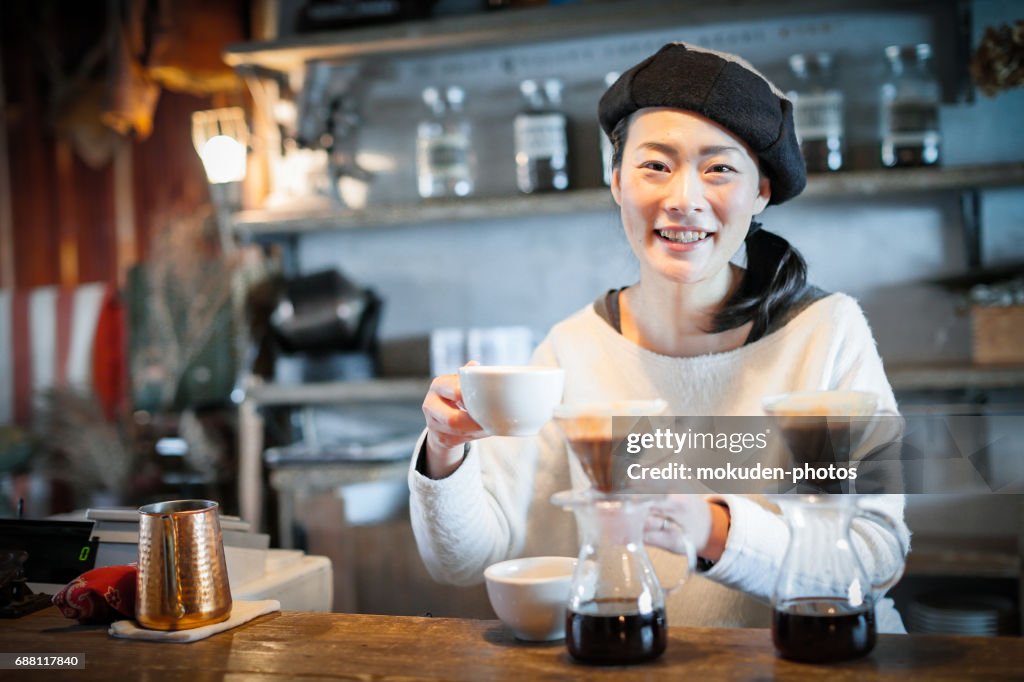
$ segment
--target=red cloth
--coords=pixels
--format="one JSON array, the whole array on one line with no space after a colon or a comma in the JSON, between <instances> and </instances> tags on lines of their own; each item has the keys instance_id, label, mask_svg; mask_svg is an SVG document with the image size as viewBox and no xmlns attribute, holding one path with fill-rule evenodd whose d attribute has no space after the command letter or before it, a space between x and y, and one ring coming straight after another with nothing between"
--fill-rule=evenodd
<instances>
[{"instance_id":1,"label":"red cloth","mask_svg":"<svg viewBox=\"0 0 1024 682\"><path fill-rule=\"evenodd\" d=\"M126 326L124 305L120 293L112 287L108 287L104 299L97 323L92 354L92 377L93 389L107 418L113 421L123 404L127 393Z\"/></svg>"},{"instance_id":2,"label":"red cloth","mask_svg":"<svg viewBox=\"0 0 1024 682\"><path fill-rule=\"evenodd\" d=\"M124 619L135 619L137 565L128 565L97 568L80 575L56 594L52 600L65 617L76 619L81 623L108 623Z\"/></svg>"}]
</instances>

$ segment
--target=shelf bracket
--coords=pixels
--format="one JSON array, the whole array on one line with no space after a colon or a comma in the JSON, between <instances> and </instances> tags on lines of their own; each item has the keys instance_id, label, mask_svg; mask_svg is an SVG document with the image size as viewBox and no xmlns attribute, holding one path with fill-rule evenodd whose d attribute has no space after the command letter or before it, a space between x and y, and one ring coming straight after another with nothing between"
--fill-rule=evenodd
<instances>
[{"instance_id":1,"label":"shelf bracket","mask_svg":"<svg viewBox=\"0 0 1024 682\"><path fill-rule=\"evenodd\" d=\"M972 269L980 268L982 259L981 246L981 192L976 188L962 190L959 194L962 232L964 241L964 249L967 268Z\"/></svg>"},{"instance_id":2,"label":"shelf bracket","mask_svg":"<svg viewBox=\"0 0 1024 682\"><path fill-rule=\"evenodd\" d=\"M970 71L970 65L973 53L972 46L973 19L972 12L972 3L968 0L958 0L945 8L949 15L937 29L940 44L948 45L949 49L941 51L945 53L946 67L951 70L952 82L947 84L946 102L961 104L973 104L975 97L975 90ZM945 30L949 31L952 35L942 35Z\"/></svg>"},{"instance_id":3,"label":"shelf bracket","mask_svg":"<svg viewBox=\"0 0 1024 682\"><path fill-rule=\"evenodd\" d=\"M300 273L299 252L299 235L292 234L287 236L284 240L284 245L282 249L282 274L286 277L295 277Z\"/></svg>"}]
</instances>

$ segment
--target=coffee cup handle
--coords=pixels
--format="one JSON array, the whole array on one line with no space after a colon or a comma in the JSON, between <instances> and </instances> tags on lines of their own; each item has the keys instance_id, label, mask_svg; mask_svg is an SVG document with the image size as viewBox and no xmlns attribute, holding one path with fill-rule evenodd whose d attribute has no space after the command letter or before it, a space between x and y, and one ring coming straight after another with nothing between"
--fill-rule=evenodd
<instances>
[{"instance_id":1,"label":"coffee cup handle","mask_svg":"<svg viewBox=\"0 0 1024 682\"><path fill-rule=\"evenodd\" d=\"M906 557L907 547L895 524L891 518L879 512L858 506L854 518L859 518L869 520L880 525L888 531L899 549L901 556ZM905 568L905 561L901 560L892 574L884 579L877 582L873 581L871 576L867 576L875 593L883 593L896 584L902 576ZM855 553L857 545L853 545ZM866 563L862 560L862 565Z\"/></svg>"},{"instance_id":2,"label":"coffee cup handle","mask_svg":"<svg viewBox=\"0 0 1024 682\"><path fill-rule=\"evenodd\" d=\"M686 566L686 571L670 586L666 586L658 577L658 582L666 595L670 594L680 588L691 574L696 573L696 562L697 556L696 551L692 543L686 536L684 527L674 520L661 514L654 513L652 516L662 519L665 523L674 525L679 530L682 535L682 541L685 550Z\"/></svg>"}]
</instances>

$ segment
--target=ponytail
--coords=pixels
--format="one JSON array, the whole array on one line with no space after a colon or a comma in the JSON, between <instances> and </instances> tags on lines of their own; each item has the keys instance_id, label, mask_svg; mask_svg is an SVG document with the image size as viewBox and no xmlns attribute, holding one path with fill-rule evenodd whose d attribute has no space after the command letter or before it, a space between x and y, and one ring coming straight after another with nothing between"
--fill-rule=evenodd
<instances>
[{"instance_id":1,"label":"ponytail","mask_svg":"<svg viewBox=\"0 0 1024 682\"><path fill-rule=\"evenodd\" d=\"M781 236L761 229L759 224L753 223L745 241L747 253L747 269L740 287L729 299L713 319L711 332L717 333L736 328L752 321L753 325L748 342L755 341L765 335L776 320L782 317L802 296L806 290L807 267L805 261L797 249Z\"/></svg>"}]
</instances>

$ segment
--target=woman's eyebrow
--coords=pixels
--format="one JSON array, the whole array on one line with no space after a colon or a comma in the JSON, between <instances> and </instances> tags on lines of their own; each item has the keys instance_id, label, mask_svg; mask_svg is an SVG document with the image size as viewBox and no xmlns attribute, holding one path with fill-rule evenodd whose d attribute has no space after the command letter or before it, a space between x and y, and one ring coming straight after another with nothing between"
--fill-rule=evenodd
<instances>
[{"instance_id":1,"label":"woman's eyebrow","mask_svg":"<svg viewBox=\"0 0 1024 682\"><path fill-rule=\"evenodd\" d=\"M737 153L741 152L739 147L728 145L711 145L699 148L699 155L703 157L712 156L722 153ZM654 141L648 141L638 144L640 149L648 149L663 153L672 156L678 156L679 151L675 146Z\"/></svg>"},{"instance_id":2,"label":"woman's eyebrow","mask_svg":"<svg viewBox=\"0 0 1024 682\"><path fill-rule=\"evenodd\" d=\"M741 152L739 147L728 145L716 145L712 146L705 146L700 149L700 156L712 156L717 154L730 152L737 153Z\"/></svg>"},{"instance_id":3,"label":"woman's eyebrow","mask_svg":"<svg viewBox=\"0 0 1024 682\"><path fill-rule=\"evenodd\" d=\"M678 155L678 150L673 146L668 144L651 141L640 143L639 148L642 149L647 149L663 153L674 157Z\"/></svg>"}]
</instances>

